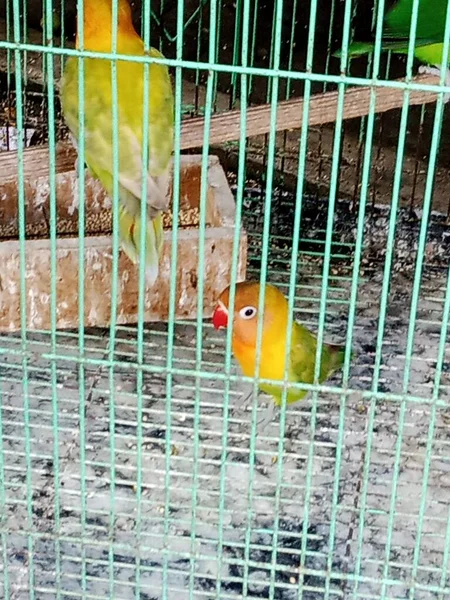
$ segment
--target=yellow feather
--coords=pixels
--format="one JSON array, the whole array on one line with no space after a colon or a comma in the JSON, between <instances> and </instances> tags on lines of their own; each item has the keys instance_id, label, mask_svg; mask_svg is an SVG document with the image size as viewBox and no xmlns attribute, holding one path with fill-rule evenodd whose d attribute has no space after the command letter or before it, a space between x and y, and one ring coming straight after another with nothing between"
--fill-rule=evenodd
<instances>
[{"instance_id":1,"label":"yellow feather","mask_svg":"<svg viewBox=\"0 0 450 600\"><path fill-rule=\"evenodd\" d=\"M264 320L262 331L259 377L281 382L273 384L261 383L259 387L263 391L273 396L275 403L280 405L285 370L287 339L288 305L286 298L276 287L267 284L265 289L264 308ZM260 285L255 282L240 282L236 287L234 314L228 316L229 326L233 320L232 348L235 358L239 362L244 376L256 377L256 347L258 322L257 313ZM311 384L314 380L315 355L317 342L315 336L300 324L294 321L291 332L290 353L287 362L287 382L301 382ZM324 344L323 348L319 381L325 381L343 362L343 348ZM304 397L308 391L290 388L287 393L287 403L294 402ZM229 300L229 287L219 297L219 303L227 309ZM246 316L245 311L250 308L254 311L254 316Z\"/></svg>"},{"instance_id":2,"label":"yellow feather","mask_svg":"<svg viewBox=\"0 0 450 600\"><path fill-rule=\"evenodd\" d=\"M119 157L118 180L120 213L119 219L122 247L132 261L137 262L139 255L142 182L146 180L147 198L146 248L145 261L148 284L152 285L156 279L163 234L160 210L166 210L168 203L168 189L173 141L173 90L168 70L165 65L153 64L149 65L149 98L148 117L144 119L143 111L144 95L144 64L120 60L116 61ZM84 141L86 163L111 197L114 189L113 148L113 93L110 61L99 58L84 59L85 106ZM94 51L110 52L112 41L112 0L84 0L84 48ZM76 57L67 59L61 90L61 100L64 117L74 138L78 139L79 130L78 113L78 61ZM131 10L127 0L120 0L118 10L117 48L119 53L140 56L145 56L144 43L135 30L131 18ZM148 165L146 170L142 170L142 152L144 121L148 122ZM158 50L150 48L149 56L164 57Z\"/></svg>"}]
</instances>

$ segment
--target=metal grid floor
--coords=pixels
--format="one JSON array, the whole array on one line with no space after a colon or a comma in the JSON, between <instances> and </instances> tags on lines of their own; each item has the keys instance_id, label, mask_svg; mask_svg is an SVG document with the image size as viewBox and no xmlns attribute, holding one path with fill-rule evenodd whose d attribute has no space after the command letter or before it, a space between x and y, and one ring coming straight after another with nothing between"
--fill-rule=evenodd
<instances>
[{"instance_id":1,"label":"metal grid floor","mask_svg":"<svg viewBox=\"0 0 450 600\"><path fill-rule=\"evenodd\" d=\"M392 397L368 397L372 382L389 210L378 206L368 211L354 334L354 353L348 395L322 392L288 408L280 449L279 413L263 431L256 422L268 399L261 395L257 414L239 407L250 386L234 379L230 383L230 405L223 405L224 382L215 375L223 373L225 336L204 324L202 366L205 376L199 379L188 373L195 368L195 325L181 322L176 325L171 403L166 402L168 381L164 372L151 371L166 364L166 324L146 324L142 406L137 402L136 331L134 327L118 327L114 371L108 367L108 336L106 331L85 330L86 356L98 362L92 366L79 361L77 333L58 332L54 361L49 333L30 333L26 354L22 354L20 335L0 337L1 418L0 423L0 596L16 600L62 598L168 599L267 598L279 600L333 598L443 598L450 593L450 374L448 349L437 403L431 401L446 294L450 239L442 216L434 215L430 224L407 398L401 397L416 245L421 216L399 212L379 389ZM317 325L328 200L305 198L296 297L296 317L313 330ZM325 338L337 342L345 340L353 263L355 217L346 202L339 202L336 209ZM268 280L287 292L293 198L279 189L274 192ZM258 276L263 204L257 184L246 189L244 221L249 235L249 278ZM342 381L339 373L329 383L335 389ZM80 389L85 402L80 413Z\"/></svg>"}]
</instances>

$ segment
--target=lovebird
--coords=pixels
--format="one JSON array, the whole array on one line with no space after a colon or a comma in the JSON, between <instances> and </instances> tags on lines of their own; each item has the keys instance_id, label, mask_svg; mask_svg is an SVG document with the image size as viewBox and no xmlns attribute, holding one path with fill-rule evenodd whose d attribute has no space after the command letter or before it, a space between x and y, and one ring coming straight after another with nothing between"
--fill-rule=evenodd
<instances>
[{"instance_id":1,"label":"lovebird","mask_svg":"<svg viewBox=\"0 0 450 600\"><path fill-rule=\"evenodd\" d=\"M144 65L140 63L117 60L118 151L119 232L122 248L135 265L139 259L141 220L140 214L143 176L147 183L146 193L147 209L145 266L147 284L152 286L157 278L163 239L162 211L167 209L169 191L174 122L174 102L172 85L167 65L149 64L149 91L148 112L143 115L144 91ZM85 161L92 175L99 180L109 195L113 195L113 106L111 60L102 58L84 58L84 127ZM84 0L84 50L106 52L112 52L112 0ZM63 116L76 143L79 137L78 96L78 58L74 56L67 59L60 91ZM146 54L143 41L134 28L129 0L118 0L117 50L119 54L142 56ZM148 162L146 170L142 168L143 127L148 127ZM164 58L158 50L150 48L148 56ZM79 31L77 30L76 47L79 48Z\"/></svg>"},{"instance_id":2,"label":"lovebird","mask_svg":"<svg viewBox=\"0 0 450 600\"><path fill-rule=\"evenodd\" d=\"M282 292L273 285L266 284L264 302L264 320L262 332L262 345L259 377L283 381L287 340L286 335L288 316L288 303ZM260 283L250 281L236 284L234 311L232 318L232 351L245 376L254 377L256 366L256 348ZM313 384L314 380L315 356L317 344L316 338L308 329L293 320L288 372L288 380L292 382ZM322 383L344 364L345 346L324 344L322 350L319 382ZM215 329L227 328L231 320L228 308L230 291L228 287L220 293L212 319ZM272 396L276 405L280 407L282 396L282 385L260 383L260 390ZM287 403L293 403L307 395L307 390L287 389Z\"/></svg>"},{"instance_id":3,"label":"lovebird","mask_svg":"<svg viewBox=\"0 0 450 600\"><path fill-rule=\"evenodd\" d=\"M419 0L414 55L419 61L428 65L434 65L439 68L427 68L423 66L418 71L427 72L439 75L442 58L448 0ZM398 0L387 12L384 19L382 39L382 50L390 50L395 53L408 54L408 48L413 6L413 0ZM355 41L349 45L348 53L350 58L370 53L374 47L374 42L361 42ZM334 56L341 57L341 51L337 51ZM447 81L449 78L449 71L447 71Z\"/></svg>"}]
</instances>

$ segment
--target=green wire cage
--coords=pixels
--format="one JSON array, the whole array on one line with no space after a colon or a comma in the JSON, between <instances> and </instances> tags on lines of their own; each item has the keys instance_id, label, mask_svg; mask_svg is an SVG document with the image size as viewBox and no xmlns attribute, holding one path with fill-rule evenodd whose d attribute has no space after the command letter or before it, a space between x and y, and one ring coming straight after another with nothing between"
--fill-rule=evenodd
<instances>
[{"instance_id":1,"label":"green wire cage","mask_svg":"<svg viewBox=\"0 0 450 600\"><path fill-rule=\"evenodd\" d=\"M0 225L8 209L7 171L14 182L15 230L0 231L0 243L17 245L17 284L8 279L9 260L0 273L0 296L9 285L17 296L17 330L0 332L0 597L6 600L88 599L197 600L440 599L450 598L450 147L445 84L415 83L417 65L411 51L405 56L380 52L383 16L393 2L337 0L169 0L131 2L135 23L145 42L162 50L173 75L176 125L173 178L173 214L180 210L183 160L198 160L198 209L196 271L191 313L184 320L177 310L177 274L182 273L181 229L173 219L166 315L158 321L147 321L143 270L138 276L134 322L119 320L119 244L116 230L113 235L108 326L89 325L86 216L89 208L83 180L76 189L77 314L73 328L58 327L59 258L57 169L68 133L60 112L58 92L64 59L74 53L76 0L3 0L0 10ZM207 275L208 175L211 154L219 158L235 208L227 245L231 286L242 277L275 284L286 294L293 317L319 335L352 348L341 371L323 385L312 385L306 400L281 408L264 428L259 420L270 400L256 391L257 381L243 376L231 353L231 335L212 329ZM47 172L49 273L45 291L48 328L29 327L29 311L38 306L29 270L31 202L29 156L44 156ZM332 56L335 50L363 37L375 39L375 52L350 63ZM233 111L239 132L224 142L214 131L215 118ZM300 116L292 127L278 126L282 101L302 101ZM182 126L202 119L200 142L182 150ZM346 114L346 100L354 89L367 89L367 109ZM252 134L251 111L265 108L268 127ZM314 102L334 93L328 118ZM445 55L450 44L450 7L447 12ZM377 97L400 99L381 110ZM11 309L0 301L0 322ZM413 30L420 0L413 0ZM242 230L245 234L246 260L242 262ZM250 407L241 405L252 390Z\"/></svg>"}]
</instances>

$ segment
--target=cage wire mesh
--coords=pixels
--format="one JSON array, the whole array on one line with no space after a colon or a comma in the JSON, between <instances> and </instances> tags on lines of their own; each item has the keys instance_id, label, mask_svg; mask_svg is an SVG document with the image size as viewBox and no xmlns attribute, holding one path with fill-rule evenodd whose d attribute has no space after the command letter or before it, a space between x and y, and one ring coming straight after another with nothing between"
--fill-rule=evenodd
<instances>
[{"instance_id":1,"label":"cage wire mesh","mask_svg":"<svg viewBox=\"0 0 450 600\"><path fill-rule=\"evenodd\" d=\"M198 314L194 322L174 318L178 229L174 226L169 320L165 323L143 323L144 279L140 280L137 326L117 326L114 294L109 329L85 328L83 263L86 238L81 180L79 218L79 327L75 330L56 330L56 265L53 259L50 295L52 327L48 332L26 330L27 293L24 152L27 146L48 144L49 165L54 168L58 141L68 137L59 109L58 89L62 63L74 47L76 2L6 0L0 10L1 150L17 151L21 308L22 330L0 335L0 594L6 599L43 598L267 598L279 600L329 598L445 599L450 595L450 389L448 331L450 304L448 204L449 179L448 112L441 93L435 104L409 108L407 90L402 108L377 116L373 102L368 117L343 122L341 105L348 85L370 83L374 74L387 81L411 72L412 60L387 53L352 62L344 77L331 53L354 33L376 35L385 3L279 0L132 2L138 32L169 59L175 82L177 146L181 119L225 110L240 107L242 128L240 141L211 149L205 127L202 173L204 179L208 153L220 153L237 206L233 259L236 268L240 220L248 233L247 277L276 284L292 300L294 317L325 339L347 342L355 356L325 385L314 387L306 400L286 407L263 429L258 421L269 400L262 394L245 410L241 403L253 385L231 358L230 340L203 319L204 262L198 262ZM336 124L308 128L310 95L335 89L340 93ZM300 95L307 101L301 130L276 133L276 101ZM246 138L246 108L266 101L272 104L272 126L268 135ZM51 249L57 250L56 180L50 178L51 210L48 226ZM174 157L174 213L178 205L180 153L176 146ZM202 186L199 233L204 237L206 188ZM118 237L114 234L113 286L117 284ZM49 25L56 13L60 25Z\"/></svg>"}]
</instances>

